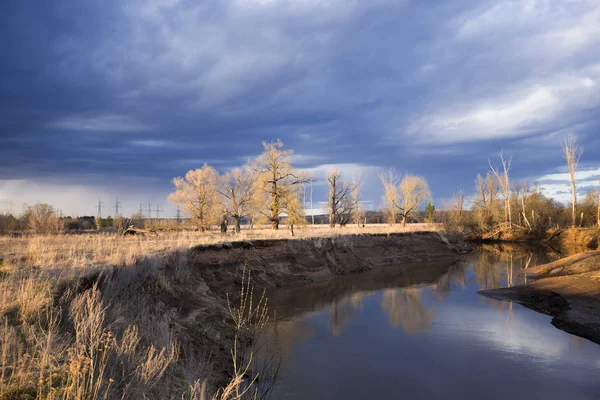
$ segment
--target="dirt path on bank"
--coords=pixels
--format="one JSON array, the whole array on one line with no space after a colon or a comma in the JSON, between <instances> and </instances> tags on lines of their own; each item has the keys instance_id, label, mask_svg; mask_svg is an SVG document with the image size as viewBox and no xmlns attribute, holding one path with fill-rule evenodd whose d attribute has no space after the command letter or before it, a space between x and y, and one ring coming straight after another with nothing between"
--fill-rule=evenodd
<instances>
[{"instance_id":1,"label":"dirt path on bank","mask_svg":"<svg viewBox=\"0 0 600 400\"><path fill-rule=\"evenodd\" d=\"M536 310L553 316L552 324L558 328L568 332L591 340L600 344L600 251L587 251L548 264L542 265L525 270L527 278L535 280L531 283L514 287L479 291L479 294L495 299L513 301Z\"/></svg>"}]
</instances>

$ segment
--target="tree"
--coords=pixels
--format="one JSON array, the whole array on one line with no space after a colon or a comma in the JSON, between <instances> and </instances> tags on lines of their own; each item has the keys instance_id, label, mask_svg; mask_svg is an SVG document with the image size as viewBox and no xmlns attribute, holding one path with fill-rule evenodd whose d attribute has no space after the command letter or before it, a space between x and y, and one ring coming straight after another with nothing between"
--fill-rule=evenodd
<instances>
[{"instance_id":1,"label":"tree","mask_svg":"<svg viewBox=\"0 0 600 400\"><path fill-rule=\"evenodd\" d=\"M381 174L380 178L384 186L384 207L388 210L390 217L390 222L395 224L397 214L402 217L403 226L405 226L408 218L414 211L419 208L424 200L431 197L431 193L426 180L421 176L406 174L398 185L398 177L395 170L390 169L387 175Z\"/></svg>"},{"instance_id":2,"label":"tree","mask_svg":"<svg viewBox=\"0 0 600 400\"><path fill-rule=\"evenodd\" d=\"M433 202L429 201L425 209L426 218L428 222L434 222L435 220L435 216L434 218L435 212L435 206L431 203Z\"/></svg>"},{"instance_id":3,"label":"tree","mask_svg":"<svg viewBox=\"0 0 600 400\"><path fill-rule=\"evenodd\" d=\"M484 230L490 227L495 221L497 208L496 206L498 194L498 188L494 179L490 172L488 172L484 179L479 173L475 182L476 190L476 194L474 200L474 209L477 220L481 230Z\"/></svg>"},{"instance_id":4,"label":"tree","mask_svg":"<svg viewBox=\"0 0 600 400\"><path fill-rule=\"evenodd\" d=\"M427 182L424 177L414 175L406 174L400 184L400 190L402 198L403 209L402 220L403 226L405 226L408 218L414 211L419 209L425 200L431 197L431 193Z\"/></svg>"},{"instance_id":5,"label":"tree","mask_svg":"<svg viewBox=\"0 0 600 400\"><path fill-rule=\"evenodd\" d=\"M258 175L249 164L241 168L236 168L230 172L221 177L218 192L222 196L221 200L222 206L226 213L234 219L235 229L236 234L240 232L240 227L241 219L251 213L252 200L257 187Z\"/></svg>"},{"instance_id":6,"label":"tree","mask_svg":"<svg viewBox=\"0 0 600 400\"><path fill-rule=\"evenodd\" d=\"M105 221L105 226L109 227L113 227L114 223L114 221L112 217L110 216L108 216Z\"/></svg>"},{"instance_id":7,"label":"tree","mask_svg":"<svg viewBox=\"0 0 600 400\"><path fill-rule=\"evenodd\" d=\"M384 187L383 204L383 208L388 212L388 222L391 224L395 224L398 213L403 211L400 204L398 187L399 179L395 170L391 168L386 175L382 173L379 176Z\"/></svg>"},{"instance_id":8,"label":"tree","mask_svg":"<svg viewBox=\"0 0 600 400\"><path fill-rule=\"evenodd\" d=\"M464 205L465 197L464 192L462 189L453 195L452 201L453 203L451 207L451 212L453 213L454 219L456 226L462 227L463 223L463 219Z\"/></svg>"},{"instance_id":9,"label":"tree","mask_svg":"<svg viewBox=\"0 0 600 400\"><path fill-rule=\"evenodd\" d=\"M505 160L503 156L503 151L501 151L499 155L500 157L503 169L501 170L492 166L490 161L488 161L491 171L495 177L502 190L505 204L504 213L505 211L505 222L509 223L509 228L512 228L512 219L510 203L510 188L509 171L511 167L512 158Z\"/></svg>"},{"instance_id":10,"label":"tree","mask_svg":"<svg viewBox=\"0 0 600 400\"><path fill-rule=\"evenodd\" d=\"M300 187L301 186L297 185L292 187L288 194L285 202L284 211L287 216L286 221L289 226L291 235L294 236L294 226L298 225L302 225L306 224L306 220L305 211L302 203L300 200Z\"/></svg>"},{"instance_id":11,"label":"tree","mask_svg":"<svg viewBox=\"0 0 600 400\"><path fill-rule=\"evenodd\" d=\"M573 133L569 133L562 144L563 153L567 162L571 184L572 198L572 219L571 224L573 228L576 226L576 216L577 198L575 178L575 173L581 156L583 151L582 147L578 146L576 137Z\"/></svg>"},{"instance_id":12,"label":"tree","mask_svg":"<svg viewBox=\"0 0 600 400\"><path fill-rule=\"evenodd\" d=\"M183 207L185 212L191 215L197 223L200 230L204 231L209 225L217 220L223 210L219 210L219 203L217 197L217 192L218 174L213 168L205 164L202 168L188 171L184 178L178 177L173 179L173 183L175 187L175 191L169 195L169 200Z\"/></svg>"},{"instance_id":13,"label":"tree","mask_svg":"<svg viewBox=\"0 0 600 400\"><path fill-rule=\"evenodd\" d=\"M328 185L328 205L330 217L329 218L330 227L334 227L337 222L341 226L345 225L350 219L353 209L352 194L353 196L354 190L353 185L343 182L342 177L342 173L336 168L332 168L326 177Z\"/></svg>"},{"instance_id":14,"label":"tree","mask_svg":"<svg viewBox=\"0 0 600 400\"><path fill-rule=\"evenodd\" d=\"M264 151L258 158L256 164L256 170L259 174L257 195L264 202L265 206L260 210L261 214L269 220L273 229L278 229L280 218L289 201L293 201L295 194L295 186L307 181L291 165L290 159L293 152L290 150L283 150L283 142L280 140L271 143L263 142Z\"/></svg>"},{"instance_id":15,"label":"tree","mask_svg":"<svg viewBox=\"0 0 600 400\"><path fill-rule=\"evenodd\" d=\"M359 227L361 222L361 218L364 213L360 204L361 199L360 195L360 191L362 186L361 179L361 174L357 174L352 177L353 194L352 198L353 206L353 215L354 221Z\"/></svg>"},{"instance_id":16,"label":"tree","mask_svg":"<svg viewBox=\"0 0 600 400\"><path fill-rule=\"evenodd\" d=\"M57 234L60 230L60 222L55 210L51 205L44 203L37 203L36 205L27 207L24 214L28 226L31 231L36 234Z\"/></svg>"}]
</instances>

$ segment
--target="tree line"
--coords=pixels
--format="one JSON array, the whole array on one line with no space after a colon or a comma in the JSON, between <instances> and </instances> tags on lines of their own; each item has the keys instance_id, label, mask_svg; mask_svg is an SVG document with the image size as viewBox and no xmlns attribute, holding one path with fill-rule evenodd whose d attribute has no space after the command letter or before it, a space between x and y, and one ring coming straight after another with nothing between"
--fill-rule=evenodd
<instances>
[{"instance_id":1,"label":"tree line","mask_svg":"<svg viewBox=\"0 0 600 400\"><path fill-rule=\"evenodd\" d=\"M578 202L576 178L576 172L584 148L578 144L575 134L569 133L560 144L567 167L571 191L571 201L567 206L551 198L546 197L539 186L526 181L518 181L510 179L512 167L512 158L506 158L502 151L499 155L499 166L493 164L491 160L488 161L489 170L484 175L478 174L475 181L475 194L468 198L462 189L454 195L445 208L449 211L445 219L449 226L474 232L487 232L495 230L523 229L530 232L541 232L553 227L572 226L570 227L600 225L600 191L596 188L589 190L582 201Z\"/></svg>"},{"instance_id":2,"label":"tree line","mask_svg":"<svg viewBox=\"0 0 600 400\"><path fill-rule=\"evenodd\" d=\"M239 232L242 219L246 219L251 223L269 223L273 229L278 229L280 221L284 219L293 232L294 225L306 224L306 218L302 196L305 184L313 182L316 178L293 167L291 163L292 150L284 150L282 141L263 142L263 152L255 160L222 175L206 163L202 168L188 171L184 177L176 177L173 181L175 191L169 196L169 200L182 207L198 225L199 229L206 230L209 226L220 223L225 226L227 218L233 218L235 231ZM403 224L418 210L423 202L432 196L427 183L423 177L407 174L401 178L394 169L379 177L384 186L383 207L388 217L388 222L394 224L401 220ZM343 226L351 223L362 224L366 211L361 202L360 192L362 185L360 175L355 175L349 180L344 179L340 170L333 167L324 177L327 185L327 196L326 200L330 226Z\"/></svg>"}]
</instances>

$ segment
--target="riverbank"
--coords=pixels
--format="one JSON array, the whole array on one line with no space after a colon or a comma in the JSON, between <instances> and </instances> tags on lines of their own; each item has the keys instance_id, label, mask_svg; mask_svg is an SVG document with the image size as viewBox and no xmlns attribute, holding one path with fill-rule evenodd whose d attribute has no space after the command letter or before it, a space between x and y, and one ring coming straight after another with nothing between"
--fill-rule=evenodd
<instances>
[{"instance_id":1,"label":"riverbank","mask_svg":"<svg viewBox=\"0 0 600 400\"><path fill-rule=\"evenodd\" d=\"M563 228L551 229L541 232L531 232L524 229L502 229L477 235L472 235L467 238L469 242L480 243L533 243L545 246L564 255L571 255L590 250L595 250L599 248L600 238L600 229L596 227L590 228Z\"/></svg>"},{"instance_id":2,"label":"riverbank","mask_svg":"<svg viewBox=\"0 0 600 400\"><path fill-rule=\"evenodd\" d=\"M513 301L528 307L552 316L552 324L565 331L588 339L600 344L600 251L587 251L547 264L531 268L527 268L524 272L532 282L522 285L506 288L478 291L481 295L499 300Z\"/></svg>"},{"instance_id":3,"label":"riverbank","mask_svg":"<svg viewBox=\"0 0 600 400\"><path fill-rule=\"evenodd\" d=\"M58 393L64 398L76 398L89 382L100 393L110 398L127 393L127 398L199 398L201 393L212 393L235 377L230 352L234 345L235 328L228 307L227 294L234 308L242 286L242 270L249 271L256 290L302 283L326 281L342 275L405 263L454 262L467 248L450 243L438 232L347 235L289 239L245 240L207 244L186 248L171 247L146 256L135 255L146 246L157 249L160 243L153 239L115 239L110 246L96 239L89 239L96 251L94 264L86 264L84 257L90 257L88 248L79 245L70 251L63 246L76 239L42 238L23 243L23 248L4 251L0 283L0 342L7 355L0 362L0 392L16 396L44 397L50 393ZM85 369L83 364L104 362L102 371ZM53 240L62 242L60 250L49 250ZM251 342L238 342L243 353ZM89 333L95 340L81 341ZM33 360L26 366L21 360Z\"/></svg>"}]
</instances>

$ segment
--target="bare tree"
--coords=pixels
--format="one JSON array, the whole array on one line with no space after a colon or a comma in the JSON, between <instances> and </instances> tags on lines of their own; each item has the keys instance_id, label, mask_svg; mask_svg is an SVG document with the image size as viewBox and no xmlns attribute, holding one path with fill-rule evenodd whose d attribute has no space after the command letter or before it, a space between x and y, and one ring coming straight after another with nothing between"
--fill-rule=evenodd
<instances>
[{"instance_id":1,"label":"bare tree","mask_svg":"<svg viewBox=\"0 0 600 400\"><path fill-rule=\"evenodd\" d=\"M498 188L494 179L489 171L484 178L479 173L475 182L476 190L476 194L474 198L475 213L481 230L486 229L493 222L495 215L495 205L497 201L498 193Z\"/></svg>"},{"instance_id":2,"label":"bare tree","mask_svg":"<svg viewBox=\"0 0 600 400\"><path fill-rule=\"evenodd\" d=\"M258 175L249 164L241 168L236 168L221 177L218 192L221 196L221 200L222 206L226 213L234 219L235 229L236 234L240 232L241 219L251 212L251 205L257 185Z\"/></svg>"},{"instance_id":3,"label":"bare tree","mask_svg":"<svg viewBox=\"0 0 600 400\"><path fill-rule=\"evenodd\" d=\"M427 182L424 177L414 175L406 174L401 183L400 184L400 189L402 198L403 210L402 218L403 226L406 226L407 218L416 210L418 210L422 203L427 199L431 198L431 192Z\"/></svg>"},{"instance_id":4,"label":"bare tree","mask_svg":"<svg viewBox=\"0 0 600 400\"><path fill-rule=\"evenodd\" d=\"M291 166L290 159L293 152L290 150L283 150L283 144L281 140L272 143L263 142L264 152L257 158L256 169L259 175L259 188L258 193L267 206L261 210L261 214L269 220L273 229L279 229L279 220L282 213L286 206L286 202L291 201L295 194L294 187L304 182L308 181Z\"/></svg>"},{"instance_id":5,"label":"bare tree","mask_svg":"<svg viewBox=\"0 0 600 400\"><path fill-rule=\"evenodd\" d=\"M509 228L512 228L512 219L510 203L510 186L509 173L511 166L512 158L505 160L503 156L503 151L501 151L499 155L500 157L503 169L501 170L492 166L491 161L489 161L489 165L491 170L502 190L505 204L504 210L505 214L505 222L509 223Z\"/></svg>"},{"instance_id":6,"label":"bare tree","mask_svg":"<svg viewBox=\"0 0 600 400\"><path fill-rule=\"evenodd\" d=\"M583 151L583 148L577 144L576 136L572 133L569 133L562 144L563 153L567 162L570 177L572 194L572 227L576 227L576 216L577 198L575 178L575 173L581 156Z\"/></svg>"},{"instance_id":7,"label":"bare tree","mask_svg":"<svg viewBox=\"0 0 600 400\"><path fill-rule=\"evenodd\" d=\"M353 186L348 183L342 181L342 173L336 168L332 168L326 177L328 184L328 197L329 219L330 227L334 227L337 222L342 226L346 224L349 221L353 208L352 196L354 191Z\"/></svg>"},{"instance_id":8,"label":"bare tree","mask_svg":"<svg viewBox=\"0 0 600 400\"><path fill-rule=\"evenodd\" d=\"M303 206L303 202L300 199L301 192L300 185L296 185L291 187L286 197L286 201L284 203L283 210L287 216L286 221L290 229L291 236L295 236L294 227L298 225L306 225L306 219L305 210Z\"/></svg>"},{"instance_id":9,"label":"bare tree","mask_svg":"<svg viewBox=\"0 0 600 400\"><path fill-rule=\"evenodd\" d=\"M352 177L353 194L352 198L353 206L353 215L355 223L360 227L361 218L363 211L360 204L361 199L360 196L360 192L362 185L360 172Z\"/></svg>"},{"instance_id":10,"label":"bare tree","mask_svg":"<svg viewBox=\"0 0 600 400\"><path fill-rule=\"evenodd\" d=\"M426 180L421 176L406 174L398 185L398 176L395 170L390 169L388 174L380 174L380 178L384 186L384 194L383 198L385 207L388 209L391 223L396 223L396 216L401 215L403 226L405 226L408 218L414 211L420 207L424 200L431 197L431 193Z\"/></svg>"},{"instance_id":11,"label":"bare tree","mask_svg":"<svg viewBox=\"0 0 600 400\"><path fill-rule=\"evenodd\" d=\"M31 231L36 234L48 235L49 234L57 234L60 230L60 221L55 210L51 205L44 203L38 203L33 206L28 206L25 210L24 216L28 226Z\"/></svg>"},{"instance_id":12,"label":"bare tree","mask_svg":"<svg viewBox=\"0 0 600 400\"><path fill-rule=\"evenodd\" d=\"M220 213L217 195L218 174L212 167L205 164L202 168L188 171L184 177L178 177L173 179L173 183L175 187L175 191L169 195L169 200L183 207L186 213L191 214L192 218L197 222L199 228L203 231L207 228L209 224L213 223Z\"/></svg>"},{"instance_id":13,"label":"bare tree","mask_svg":"<svg viewBox=\"0 0 600 400\"><path fill-rule=\"evenodd\" d=\"M465 197L464 192L462 189L453 195L452 200L451 210L454 215L454 220L457 226L462 226L463 221L464 205Z\"/></svg>"},{"instance_id":14,"label":"bare tree","mask_svg":"<svg viewBox=\"0 0 600 400\"><path fill-rule=\"evenodd\" d=\"M398 213L403 211L399 199L400 197L398 187L399 179L397 173L394 169L390 169L387 174L379 173L379 177L384 187L383 202L384 207L389 214L389 224L395 224Z\"/></svg>"}]
</instances>

